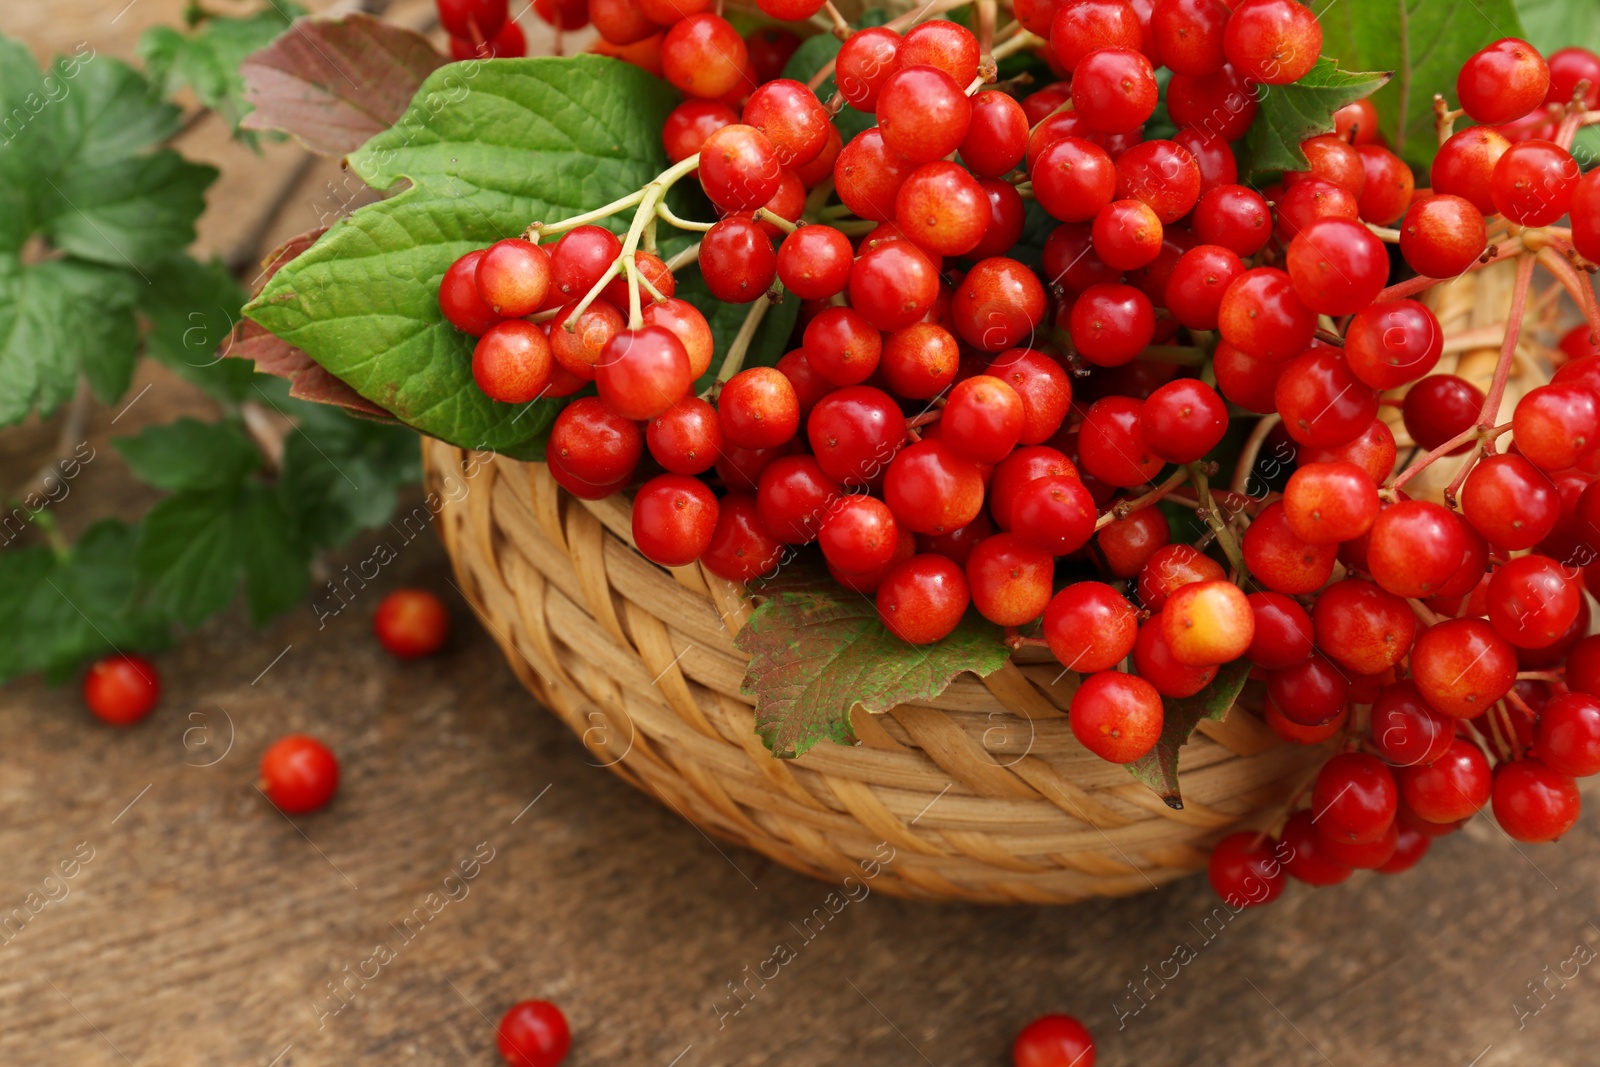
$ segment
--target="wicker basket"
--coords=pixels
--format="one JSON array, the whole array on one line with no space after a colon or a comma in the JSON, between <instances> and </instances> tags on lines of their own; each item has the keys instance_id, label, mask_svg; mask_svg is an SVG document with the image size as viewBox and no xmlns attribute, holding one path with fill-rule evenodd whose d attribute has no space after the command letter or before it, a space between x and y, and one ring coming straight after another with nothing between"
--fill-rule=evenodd
<instances>
[{"instance_id":1,"label":"wicker basket","mask_svg":"<svg viewBox=\"0 0 1600 1067\"><path fill-rule=\"evenodd\" d=\"M524 683L583 739L593 757L704 830L819 878L861 877L861 863L891 855L873 886L899 896L936 900L1054 903L1140 892L1205 866L1209 845L1233 828L1268 821L1326 751L1280 744L1257 716L1237 709L1222 722L1204 722L1182 754L1184 808L1175 811L1123 770L1085 751L1072 736L1065 712L1072 682L1057 682L1059 666L1013 663L984 680L965 674L930 706L903 705L880 717L856 711L854 747L823 743L796 761L774 759L756 736L752 705L739 691L748 660L732 641L747 612L743 590L695 566L668 571L647 561L631 546L628 504L620 498L583 502L560 490L545 468L427 440L423 452L429 486L442 503L440 528L464 592Z\"/></svg>"}]
</instances>

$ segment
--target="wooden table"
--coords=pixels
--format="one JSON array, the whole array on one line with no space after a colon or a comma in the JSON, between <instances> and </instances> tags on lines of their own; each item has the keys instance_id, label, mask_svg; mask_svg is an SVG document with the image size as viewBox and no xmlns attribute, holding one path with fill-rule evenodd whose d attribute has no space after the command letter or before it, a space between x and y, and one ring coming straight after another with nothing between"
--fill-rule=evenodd
<instances>
[{"instance_id":1,"label":"wooden table","mask_svg":"<svg viewBox=\"0 0 1600 1067\"><path fill-rule=\"evenodd\" d=\"M823 923L814 917L831 888L705 836L597 767L572 735L522 691L454 592L437 542L416 539L362 596L320 629L309 606L256 633L236 614L211 623L157 660L167 688L158 712L128 732L99 726L83 709L76 689L28 681L0 690L0 916L25 908L0 935L0 1064L212 1065L493 1064L493 1020L515 1000L540 995L561 1002L575 1026L573 1064L1000 1064L1012 1034L1036 1013L1077 1013L1100 1037L1104 1064L1593 1065L1600 1027L1600 967L1584 966L1600 948L1596 900L1600 839L1592 816L1558 846L1516 848L1485 820L1444 842L1409 876L1358 875L1340 889L1293 888L1272 908L1229 917L1200 878L1136 898L1056 909L917 905L868 894ZM252 784L261 751L289 731L314 732L340 753L346 777L327 811L291 822L269 805ZM439 590L456 606L458 633L444 655L409 665L387 658L370 635L369 614L385 590L410 582ZM99 454L64 515L139 507L99 424L90 436ZM146 419L188 402L172 380L154 377ZM1526 983L1549 983L1542 1008Z\"/></svg>"},{"instance_id":2,"label":"wooden table","mask_svg":"<svg viewBox=\"0 0 1600 1067\"><path fill-rule=\"evenodd\" d=\"M1591 815L1560 845L1517 849L1485 820L1441 844L1416 872L1395 878L1362 875L1332 891L1294 886L1275 907L1222 921L1203 878L1132 899L1059 909L926 906L870 895L800 932L833 889L708 838L616 780L523 692L453 592L438 544L417 539L356 602L321 629L307 607L256 633L236 614L211 623L159 658L167 695L150 721L125 733L97 725L69 688L28 681L0 690L0 919L20 906L27 922L0 928L0 1065L168 1066L492 1065L494 1020L516 999L547 996L564 1006L576 1033L570 1065L1001 1065L1013 1033L1039 1012L1077 1013L1099 1036L1102 1065L1590 1067L1600 1059L1600 966L1579 966L1600 951L1600 821ZM335 168L307 169L295 145L271 146L262 160L227 143L210 122L186 137L185 150L224 168L211 202L254 206L291 190L264 229L247 210L212 212L201 230L204 251L230 251L247 233L267 247L344 205ZM291 822L270 806L252 785L262 749L286 731L315 732L342 756L345 780L330 810ZM174 18L183 0L144 0L117 21L95 0L0 12L0 31L23 34L43 52L88 37L106 54L130 55L138 29ZM367 621L382 592L408 582L440 590L455 604L459 634L442 657L400 665L378 650ZM108 446L108 412L90 427L97 453L59 513L69 535L100 513L136 516L149 501ZM115 429L120 434L207 404L169 376L146 372L150 392ZM0 433L0 485L13 485L47 454L57 430L46 423ZM768 980L753 976L783 944L794 956Z\"/></svg>"}]
</instances>

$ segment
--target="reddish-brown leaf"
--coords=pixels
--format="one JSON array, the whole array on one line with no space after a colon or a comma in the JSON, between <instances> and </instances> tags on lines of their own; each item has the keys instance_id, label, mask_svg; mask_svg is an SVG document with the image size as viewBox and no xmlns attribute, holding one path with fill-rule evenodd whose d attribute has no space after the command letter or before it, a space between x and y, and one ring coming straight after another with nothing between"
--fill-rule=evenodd
<instances>
[{"instance_id":1,"label":"reddish-brown leaf","mask_svg":"<svg viewBox=\"0 0 1600 1067\"><path fill-rule=\"evenodd\" d=\"M350 386L311 359L305 352L288 344L249 319L242 319L236 327L224 355L253 361L258 371L285 379L290 383L290 395L298 399L344 408L352 414L378 421L394 423L399 422L390 412L363 397ZM257 295L277 271L316 242L328 228L321 227L290 239L265 258L260 274L251 282L251 296Z\"/></svg>"},{"instance_id":2,"label":"reddish-brown leaf","mask_svg":"<svg viewBox=\"0 0 1600 1067\"><path fill-rule=\"evenodd\" d=\"M339 157L357 149L371 137L393 125L402 116L422 82L431 72L448 62L421 35L359 12L338 19L302 18L272 44L246 58L240 69L245 82L244 99L255 108L240 123L248 129L284 131L300 140L309 150Z\"/></svg>"}]
</instances>

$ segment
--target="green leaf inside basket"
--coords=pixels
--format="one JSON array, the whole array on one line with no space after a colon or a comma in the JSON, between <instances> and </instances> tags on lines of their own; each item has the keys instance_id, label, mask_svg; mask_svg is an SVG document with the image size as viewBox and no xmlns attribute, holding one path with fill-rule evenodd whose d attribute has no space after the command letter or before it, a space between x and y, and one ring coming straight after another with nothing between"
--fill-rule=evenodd
<instances>
[{"instance_id":1,"label":"green leaf inside basket","mask_svg":"<svg viewBox=\"0 0 1600 1067\"><path fill-rule=\"evenodd\" d=\"M1246 660L1239 660L1221 667L1210 685L1188 698L1163 700L1165 715L1162 734L1154 749L1139 760L1126 765L1133 777L1152 789L1173 809L1182 809L1182 802L1177 774L1179 751L1187 742L1198 724L1205 719L1222 720L1233 705L1249 676L1251 666Z\"/></svg>"},{"instance_id":2,"label":"green leaf inside basket","mask_svg":"<svg viewBox=\"0 0 1600 1067\"><path fill-rule=\"evenodd\" d=\"M826 575L804 575L769 584L761 593L765 598L736 638L736 646L753 657L741 690L756 699L756 729L775 756L797 757L824 739L845 743L851 739L850 714L858 702L870 713L882 713L899 704L938 697L963 671L985 676L1003 667L1010 655L1003 630L970 611L949 637L927 647L908 644L891 634L880 621L872 597L845 590Z\"/></svg>"}]
</instances>

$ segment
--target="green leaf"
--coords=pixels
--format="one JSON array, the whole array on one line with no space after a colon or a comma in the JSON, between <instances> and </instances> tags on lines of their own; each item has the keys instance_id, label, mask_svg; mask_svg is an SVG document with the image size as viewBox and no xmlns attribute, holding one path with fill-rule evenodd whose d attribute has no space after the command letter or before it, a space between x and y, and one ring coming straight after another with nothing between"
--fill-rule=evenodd
<instances>
[{"instance_id":1,"label":"green leaf","mask_svg":"<svg viewBox=\"0 0 1600 1067\"><path fill-rule=\"evenodd\" d=\"M233 342L232 331L239 321L246 296L219 259L202 263L186 255L177 255L144 269L152 284L140 288L140 310L150 327L144 338L144 352L216 398L237 403L247 394L254 374L249 362L224 358Z\"/></svg>"},{"instance_id":2,"label":"green leaf","mask_svg":"<svg viewBox=\"0 0 1600 1067\"><path fill-rule=\"evenodd\" d=\"M1428 167L1437 149L1432 99L1435 93L1443 93L1453 104L1457 74L1462 64L1471 54L1499 38L1523 36L1523 27L1513 0L1469 0L1463 3L1435 0L1318 0L1313 4L1324 30L1323 55L1349 70L1393 70L1394 78L1374 94L1382 131L1395 151L1415 166ZM1575 0L1572 6L1594 10L1587 0Z\"/></svg>"},{"instance_id":3,"label":"green leaf","mask_svg":"<svg viewBox=\"0 0 1600 1067\"><path fill-rule=\"evenodd\" d=\"M277 39L304 10L289 0L275 0L265 9L247 18L207 17L196 31L186 35L166 26L148 29L138 42L138 50L157 96L171 96L186 86L192 89L201 104L216 111L240 139L253 146L257 143L255 132L239 128L240 121L250 106L243 101L244 82L239 69L247 56Z\"/></svg>"},{"instance_id":4,"label":"green leaf","mask_svg":"<svg viewBox=\"0 0 1600 1067\"><path fill-rule=\"evenodd\" d=\"M0 682L39 669L56 682L71 674L85 660L113 650L148 650L168 644L171 634L154 613L130 606L136 579L133 556L137 530L115 520L105 520L89 528L66 557L58 557L44 546L0 551L0 618L6 621L6 638L0 642Z\"/></svg>"},{"instance_id":5,"label":"green leaf","mask_svg":"<svg viewBox=\"0 0 1600 1067\"><path fill-rule=\"evenodd\" d=\"M1334 130L1333 112L1346 105L1369 96L1390 78L1387 73L1351 73L1338 67L1325 54L1302 79L1289 85L1260 87L1260 113L1251 125L1246 141L1253 170L1258 171L1307 169L1309 165L1300 146L1305 139Z\"/></svg>"},{"instance_id":6,"label":"green leaf","mask_svg":"<svg viewBox=\"0 0 1600 1067\"><path fill-rule=\"evenodd\" d=\"M22 248L33 228L33 176L41 159L53 157L58 150L48 111L71 87L54 81L47 87L29 49L18 42L0 35L0 251L16 252Z\"/></svg>"},{"instance_id":7,"label":"green leaf","mask_svg":"<svg viewBox=\"0 0 1600 1067\"><path fill-rule=\"evenodd\" d=\"M131 269L188 246L195 237L194 223L204 208L204 192L218 174L212 167L188 163L174 150L156 147L178 129L179 111L175 106L150 100L148 83L132 67L111 58L95 57L68 73L75 61L61 58L52 68L51 76L60 79L68 93L39 117L40 132L53 141L53 150L33 166L35 223L51 245L85 259Z\"/></svg>"},{"instance_id":8,"label":"green leaf","mask_svg":"<svg viewBox=\"0 0 1600 1067\"><path fill-rule=\"evenodd\" d=\"M1164 713L1163 732L1154 749L1139 760L1125 766L1131 775L1158 794L1169 807L1181 810L1183 806L1178 781L1178 761L1180 748L1185 745L1199 722L1205 719L1222 720L1233 705L1248 678L1251 668L1248 662L1239 660L1221 667L1210 685L1193 696L1182 699L1163 698Z\"/></svg>"},{"instance_id":9,"label":"green leaf","mask_svg":"<svg viewBox=\"0 0 1600 1067\"><path fill-rule=\"evenodd\" d=\"M963 671L985 676L1002 667L1010 656L1002 630L971 612L948 638L928 646L912 646L889 633L879 619L872 598L850 592L825 577L788 581L764 591L765 599L738 634L735 644L752 657L741 691L756 698L756 729L766 746L779 757L798 757L825 738L842 743L849 739L851 710L858 702L870 713L882 713L899 704L936 697Z\"/></svg>"},{"instance_id":10,"label":"green leaf","mask_svg":"<svg viewBox=\"0 0 1600 1067\"><path fill-rule=\"evenodd\" d=\"M1025 219L1023 233L1008 256L1038 270L1042 264L1043 247L1049 236L1061 223L1052 217L1033 199L1024 200Z\"/></svg>"},{"instance_id":11,"label":"green leaf","mask_svg":"<svg viewBox=\"0 0 1600 1067\"><path fill-rule=\"evenodd\" d=\"M127 387L134 367L138 330L132 309L137 281L125 273L71 259L51 260L23 267L13 258L0 255L0 426L16 422L35 409L47 413L71 396L81 369L103 403L113 403Z\"/></svg>"},{"instance_id":12,"label":"green leaf","mask_svg":"<svg viewBox=\"0 0 1600 1067\"><path fill-rule=\"evenodd\" d=\"M172 423L152 426L134 436L113 439L113 443L137 478L153 487L170 491L223 489L235 486L261 465L259 452L240 424L233 421L209 423L186 417Z\"/></svg>"},{"instance_id":13,"label":"green leaf","mask_svg":"<svg viewBox=\"0 0 1600 1067\"><path fill-rule=\"evenodd\" d=\"M843 43L829 33L823 33L806 39L791 57L784 70L783 77L806 83L825 65L837 56ZM876 117L845 105L833 119L845 144L862 131L877 125ZM837 90L834 78L830 75L816 90L817 99L827 102Z\"/></svg>"},{"instance_id":14,"label":"green leaf","mask_svg":"<svg viewBox=\"0 0 1600 1067\"><path fill-rule=\"evenodd\" d=\"M240 567L244 575L246 601L252 622L258 626L304 601L310 585L310 551L278 493L268 486L252 483L245 486L236 505L240 535Z\"/></svg>"},{"instance_id":15,"label":"green leaf","mask_svg":"<svg viewBox=\"0 0 1600 1067\"><path fill-rule=\"evenodd\" d=\"M1547 56L1562 48L1575 45L1592 48L1600 38L1600 6L1588 0L1519 0L1515 5L1525 32L1520 35ZM1509 32L1499 36L1518 36Z\"/></svg>"},{"instance_id":16,"label":"green leaf","mask_svg":"<svg viewBox=\"0 0 1600 1067\"><path fill-rule=\"evenodd\" d=\"M191 164L160 144L178 130L179 109L150 99L148 83L128 64L98 55L87 43L41 72L25 47L0 36L0 426L14 422L36 408L45 413L70 395L81 373L104 403L115 402L131 380L139 336L132 305L157 283L146 269L190 243L214 169Z\"/></svg>"},{"instance_id":17,"label":"green leaf","mask_svg":"<svg viewBox=\"0 0 1600 1067\"><path fill-rule=\"evenodd\" d=\"M334 409L312 404L297 405L298 429L286 440L280 484L286 506L306 541L315 547L337 547L362 530L380 526L390 518L396 506L398 488L421 481L421 467L417 436L412 430L352 418Z\"/></svg>"},{"instance_id":18,"label":"green leaf","mask_svg":"<svg viewBox=\"0 0 1600 1067\"><path fill-rule=\"evenodd\" d=\"M225 488L183 491L159 501L146 515L135 554L144 604L161 615L192 627L230 604L242 579L252 620L259 624L297 603L308 589L310 554L275 489L252 480Z\"/></svg>"},{"instance_id":19,"label":"green leaf","mask_svg":"<svg viewBox=\"0 0 1600 1067\"><path fill-rule=\"evenodd\" d=\"M367 398L418 430L462 446L534 455L560 403L542 400L529 407L493 403L476 387L469 370L473 340L443 322L436 294L444 272L461 254L522 231L532 221L555 221L604 204L640 188L667 166L659 130L677 95L640 69L609 58L583 56L453 64L431 74L402 121L350 157L350 166L368 183L385 190L407 177L413 185L397 196L354 212L277 273L245 314L308 355ZM629 221L626 215L609 221L619 229Z\"/></svg>"}]
</instances>

